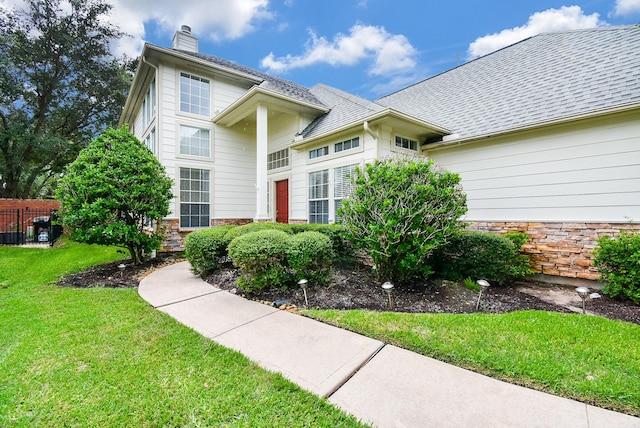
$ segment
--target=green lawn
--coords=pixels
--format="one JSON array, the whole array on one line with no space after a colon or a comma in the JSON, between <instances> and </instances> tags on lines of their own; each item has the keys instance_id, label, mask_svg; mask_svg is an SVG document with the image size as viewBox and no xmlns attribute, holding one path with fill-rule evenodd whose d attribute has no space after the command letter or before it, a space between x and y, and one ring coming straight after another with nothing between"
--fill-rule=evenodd
<instances>
[{"instance_id":1,"label":"green lawn","mask_svg":"<svg viewBox=\"0 0 640 428\"><path fill-rule=\"evenodd\" d=\"M428 356L504 380L592 404L640 416L640 325L605 319L600 317L537 311L525 311L503 314L415 314L365 311L307 310L305 314L316 319Z\"/></svg>"},{"instance_id":2,"label":"green lawn","mask_svg":"<svg viewBox=\"0 0 640 428\"><path fill-rule=\"evenodd\" d=\"M302 390L282 377L263 370L238 353L219 346L151 307L139 297L135 289L75 289L58 287L51 284L64 273L81 270L91 265L124 257L113 249L67 243L63 248L45 249L25 249L0 247L0 420L0 426L38 427L43 426L133 426L137 427L258 426L361 426L355 419L347 416L323 400Z\"/></svg>"}]
</instances>

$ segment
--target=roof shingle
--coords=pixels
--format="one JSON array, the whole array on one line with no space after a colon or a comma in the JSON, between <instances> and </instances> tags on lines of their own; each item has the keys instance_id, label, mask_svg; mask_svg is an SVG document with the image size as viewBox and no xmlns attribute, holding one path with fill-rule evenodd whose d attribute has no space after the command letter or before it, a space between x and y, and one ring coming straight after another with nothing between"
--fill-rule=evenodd
<instances>
[{"instance_id":1,"label":"roof shingle","mask_svg":"<svg viewBox=\"0 0 640 428\"><path fill-rule=\"evenodd\" d=\"M398 110L420 119L442 124L464 138L492 134L546 122L550 122L624 105L640 102L640 26L625 26L540 34L376 100L378 104Z\"/></svg>"}]
</instances>

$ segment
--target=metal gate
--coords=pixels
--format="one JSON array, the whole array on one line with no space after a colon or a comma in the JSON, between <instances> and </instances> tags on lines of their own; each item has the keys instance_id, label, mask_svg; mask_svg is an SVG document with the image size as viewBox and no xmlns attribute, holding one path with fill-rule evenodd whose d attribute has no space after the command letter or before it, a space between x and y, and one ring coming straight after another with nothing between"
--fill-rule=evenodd
<instances>
[{"instance_id":1,"label":"metal gate","mask_svg":"<svg viewBox=\"0 0 640 428\"><path fill-rule=\"evenodd\" d=\"M57 219L56 210L46 209L33 209L26 208L22 209L16 209L0 210L0 245L6 245L45 244L51 244L62 235L62 226L56 224Z\"/></svg>"}]
</instances>

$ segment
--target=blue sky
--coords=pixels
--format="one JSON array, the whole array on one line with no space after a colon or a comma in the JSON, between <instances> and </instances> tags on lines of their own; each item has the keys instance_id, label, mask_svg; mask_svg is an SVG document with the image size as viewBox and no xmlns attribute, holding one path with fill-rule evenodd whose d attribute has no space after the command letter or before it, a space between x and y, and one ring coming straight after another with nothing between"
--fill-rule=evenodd
<instances>
[{"instance_id":1,"label":"blue sky","mask_svg":"<svg viewBox=\"0 0 640 428\"><path fill-rule=\"evenodd\" d=\"M570 1L532 0L439 1L401 0L187 0L109 0L114 6L111 20L131 36L117 47L118 52L137 57L144 42L170 47L173 33L183 24L191 26L193 34L199 38L199 50L283 77L308 87L324 83L369 99L373 99L540 32L559 31L610 25L640 24L640 0L592 0ZM21 4L22 0L0 0L0 5L6 7Z\"/></svg>"}]
</instances>

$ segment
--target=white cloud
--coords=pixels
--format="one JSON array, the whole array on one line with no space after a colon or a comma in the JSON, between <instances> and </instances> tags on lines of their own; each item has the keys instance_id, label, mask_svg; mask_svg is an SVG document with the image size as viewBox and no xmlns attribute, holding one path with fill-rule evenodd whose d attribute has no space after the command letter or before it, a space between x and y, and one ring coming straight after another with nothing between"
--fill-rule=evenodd
<instances>
[{"instance_id":1,"label":"white cloud","mask_svg":"<svg viewBox=\"0 0 640 428\"><path fill-rule=\"evenodd\" d=\"M627 15L640 14L640 0L616 0L616 4L613 13L614 16L623 16Z\"/></svg>"},{"instance_id":2,"label":"white cloud","mask_svg":"<svg viewBox=\"0 0 640 428\"><path fill-rule=\"evenodd\" d=\"M155 21L163 32L167 34L166 40L170 40L173 33L184 24L192 27L194 34L201 38L206 38L216 41L237 39L254 30L256 23L261 20L272 19L273 15L268 8L269 0L189 0L177 2L173 0L110 0L113 7L107 20L115 24L124 32L132 36L120 41L114 48L115 54L119 55L124 53L132 57L139 55L146 36L144 23ZM0 0L0 7L8 8L12 7L25 8L25 0ZM63 1L63 5L69 4Z\"/></svg>"},{"instance_id":3,"label":"white cloud","mask_svg":"<svg viewBox=\"0 0 640 428\"><path fill-rule=\"evenodd\" d=\"M261 60L261 66L272 72L284 72L291 69L307 67L316 64L323 63L335 66L346 66L353 65L365 59L373 59L373 63L369 70L371 75L390 75L411 71L416 65L414 58L417 52L405 36L389 34L383 27L368 26L356 24L350 30L348 35L338 33L330 43L326 38L317 36L313 31L309 31L310 39L307 43L303 55L288 55L276 58L273 52Z\"/></svg>"},{"instance_id":4,"label":"white cloud","mask_svg":"<svg viewBox=\"0 0 640 428\"><path fill-rule=\"evenodd\" d=\"M117 23L123 31L133 36L133 40L128 41L124 40L120 49L124 53L134 56L138 55L145 36L143 23L153 21L157 22L162 30L167 33L167 40L182 25L189 25L198 37L216 41L237 39L252 31L257 21L271 19L272 15L268 8L269 0L192 0L177 2L170 0L138 0L134 2L127 0L113 0L112 21Z\"/></svg>"},{"instance_id":5,"label":"white cloud","mask_svg":"<svg viewBox=\"0 0 640 428\"><path fill-rule=\"evenodd\" d=\"M601 24L598 13L594 13L586 16L579 6L564 6L559 9L550 9L540 12L535 13L529 17L528 23L523 26L502 30L501 32L488 35L476 39L469 47L468 52L471 59L487 54L532 36L545 32L553 32L596 27ZM631 0L637 3L639 0Z\"/></svg>"}]
</instances>

